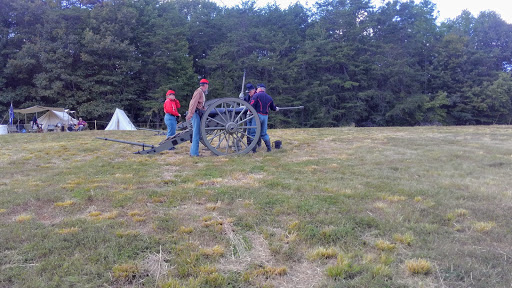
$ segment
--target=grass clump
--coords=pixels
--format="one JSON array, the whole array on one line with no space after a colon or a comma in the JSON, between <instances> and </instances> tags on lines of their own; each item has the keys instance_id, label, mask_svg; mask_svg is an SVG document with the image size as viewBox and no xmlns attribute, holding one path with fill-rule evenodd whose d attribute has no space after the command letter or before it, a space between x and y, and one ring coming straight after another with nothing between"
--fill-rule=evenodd
<instances>
[{"instance_id":1,"label":"grass clump","mask_svg":"<svg viewBox=\"0 0 512 288\"><path fill-rule=\"evenodd\" d=\"M325 248L322 247L318 248L311 253L309 258L312 260L325 259L334 258L338 255L338 251L336 249L332 248Z\"/></svg>"},{"instance_id":2,"label":"grass clump","mask_svg":"<svg viewBox=\"0 0 512 288\"><path fill-rule=\"evenodd\" d=\"M28 221L32 219L34 217L31 215L22 214L22 215L17 216L15 219L16 222L20 223Z\"/></svg>"},{"instance_id":3,"label":"grass clump","mask_svg":"<svg viewBox=\"0 0 512 288\"><path fill-rule=\"evenodd\" d=\"M151 199L151 202L154 203L163 203L165 202L165 198L163 197L155 197Z\"/></svg>"},{"instance_id":4,"label":"grass clump","mask_svg":"<svg viewBox=\"0 0 512 288\"><path fill-rule=\"evenodd\" d=\"M383 240L378 240L375 244L376 248L382 251L390 251L395 249L396 248L396 244L393 244L387 241Z\"/></svg>"},{"instance_id":5,"label":"grass clump","mask_svg":"<svg viewBox=\"0 0 512 288\"><path fill-rule=\"evenodd\" d=\"M199 250L200 255L205 256L211 258L217 258L223 256L225 252L224 248L218 245L217 245L213 247L208 249L209 248L203 248Z\"/></svg>"},{"instance_id":6,"label":"grass clump","mask_svg":"<svg viewBox=\"0 0 512 288\"><path fill-rule=\"evenodd\" d=\"M215 204L207 204L206 206L206 210L209 211L214 211L218 209L219 207L220 209L221 203L219 202Z\"/></svg>"},{"instance_id":7,"label":"grass clump","mask_svg":"<svg viewBox=\"0 0 512 288\"><path fill-rule=\"evenodd\" d=\"M132 230L128 230L126 231L116 231L116 233L115 233L117 237L121 237L136 236L140 235L140 232L138 231Z\"/></svg>"},{"instance_id":8,"label":"grass clump","mask_svg":"<svg viewBox=\"0 0 512 288\"><path fill-rule=\"evenodd\" d=\"M328 276L335 279L352 279L358 275L361 271L362 267L352 262L352 260L348 259L341 254L339 254L337 260L337 264L330 266L328 266L326 271Z\"/></svg>"},{"instance_id":9,"label":"grass clump","mask_svg":"<svg viewBox=\"0 0 512 288\"><path fill-rule=\"evenodd\" d=\"M142 212L137 210L133 210L135 211L130 211L128 214L130 217L141 216L145 213Z\"/></svg>"},{"instance_id":10,"label":"grass clump","mask_svg":"<svg viewBox=\"0 0 512 288\"><path fill-rule=\"evenodd\" d=\"M133 219L132 220L135 222L144 222L146 219L146 217L135 216L131 218Z\"/></svg>"},{"instance_id":11,"label":"grass clump","mask_svg":"<svg viewBox=\"0 0 512 288\"><path fill-rule=\"evenodd\" d=\"M71 227L73 228L66 228L57 230L57 233L60 234L69 234L76 233L80 230L76 227Z\"/></svg>"},{"instance_id":12,"label":"grass clump","mask_svg":"<svg viewBox=\"0 0 512 288\"><path fill-rule=\"evenodd\" d=\"M456 209L454 212L454 214L458 217L465 217L470 213L465 209Z\"/></svg>"},{"instance_id":13,"label":"grass clump","mask_svg":"<svg viewBox=\"0 0 512 288\"><path fill-rule=\"evenodd\" d=\"M114 211L103 215L97 218L102 219L107 219L111 220L117 218L117 217L119 213L118 211Z\"/></svg>"},{"instance_id":14,"label":"grass clump","mask_svg":"<svg viewBox=\"0 0 512 288\"><path fill-rule=\"evenodd\" d=\"M406 245L409 246L411 245L414 239L414 236L410 233L408 232L404 234L394 234L393 236L393 240L395 241Z\"/></svg>"},{"instance_id":15,"label":"grass clump","mask_svg":"<svg viewBox=\"0 0 512 288\"><path fill-rule=\"evenodd\" d=\"M392 274L390 267L382 264L379 264L373 268L372 271L372 275L374 278L379 277L391 278Z\"/></svg>"},{"instance_id":16,"label":"grass clump","mask_svg":"<svg viewBox=\"0 0 512 288\"><path fill-rule=\"evenodd\" d=\"M190 234L195 230L191 227L188 227L180 226L179 230L178 228L178 233L185 234Z\"/></svg>"},{"instance_id":17,"label":"grass clump","mask_svg":"<svg viewBox=\"0 0 512 288\"><path fill-rule=\"evenodd\" d=\"M120 264L122 265L118 265L114 266L112 270L113 274L112 274L115 279L120 281L123 282L130 282L134 280L137 276L139 273L139 268L137 265L133 264Z\"/></svg>"},{"instance_id":18,"label":"grass clump","mask_svg":"<svg viewBox=\"0 0 512 288\"><path fill-rule=\"evenodd\" d=\"M382 198L382 199L390 202L394 202L405 201L407 198L403 196L391 195L384 195Z\"/></svg>"},{"instance_id":19,"label":"grass clump","mask_svg":"<svg viewBox=\"0 0 512 288\"><path fill-rule=\"evenodd\" d=\"M59 207L66 207L71 206L75 204L75 202L71 200L67 200L69 201L59 202L55 203L54 206Z\"/></svg>"},{"instance_id":20,"label":"grass clump","mask_svg":"<svg viewBox=\"0 0 512 288\"><path fill-rule=\"evenodd\" d=\"M248 282L256 278L261 277L267 279L278 276L282 276L286 275L288 272L288 268L283 266L279 267L265 266L253 270L245 272L242 277L243 281Z\"/></svg>"},{"instance_id":21,"label":"grass clump","mask_svg":"<svg viewBox=\"0 0 512 288\"><path fill-rule=\"evenodd\" d=\"M496 223L494 222L475 222L473 225L473 227L476 231L481 233L486 232L490 230L496 226Z\"/></svg>"},{"instance_id":22,"label":"grass clump","mask_svg":"<svg viewBox=\"0 0 512 288\"><path fill-rule=\"evenodd\" d=\"M300 221L295 221L293 222L288 225L288 229L294 231L296 231L299 227Z\"/></svg>"},{"instance_id":23,"label":"grass clump","mask_svg":"<svg viewBox=\"0 0 512 288\"><path fill-rule=\"evenodd\" d=\"M405 264L408 272L412 274L420 274L425 275L430 273L432 269L432 266L430 262L424 259L419 258L419 259L406 260Z\"/></svg>"}]
</instances>

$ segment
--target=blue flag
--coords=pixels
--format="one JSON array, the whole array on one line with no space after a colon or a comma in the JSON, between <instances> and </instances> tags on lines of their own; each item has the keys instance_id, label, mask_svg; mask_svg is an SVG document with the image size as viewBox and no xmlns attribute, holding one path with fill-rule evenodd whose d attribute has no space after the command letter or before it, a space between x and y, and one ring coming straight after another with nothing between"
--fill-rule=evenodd
<instances>
[{"instance_id":1,"label":"blue flag","mask_svg":"<svg viewBox=\"0 0 512 288\"><path fill-rule=\"evenodd\" d=\"M14 115L14 111L13 106L11 101L11 104L9 112L9 124L12 125L13 125Z\"/></svg>"}]
</instances>

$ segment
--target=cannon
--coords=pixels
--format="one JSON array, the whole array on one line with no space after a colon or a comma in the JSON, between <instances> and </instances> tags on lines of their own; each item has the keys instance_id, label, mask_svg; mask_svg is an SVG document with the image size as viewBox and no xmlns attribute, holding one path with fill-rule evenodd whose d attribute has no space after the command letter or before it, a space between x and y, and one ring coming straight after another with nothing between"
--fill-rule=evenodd
<instances>
[{"instance_id":1,"label":"cannon","mask_svg":"<svg viewBox=\"0 0 512 288\"><path fill-rule=\"evenodd\" d=\"M99 139L143 147L142 150L135 152L137 154L153 154L168 150L186 141L191 141L193 129L200 129L201 133L201 143L205 146L213 153L217 155L225 155L244 154L250 152L259 139L261 130L261 125L256 111L250 104L243 100L235 98L222 98L209 100L205 104L205 110L201 118L200 127L192 127L186 122L180 122L177 127L178 133L173 136L168 138L156 145L107 138L97 137ZM255 129L255 137L249 136L247 130L250 129ZM257 120L250 126L248 124L253 117Z\"/></svg>"}]
</instances>

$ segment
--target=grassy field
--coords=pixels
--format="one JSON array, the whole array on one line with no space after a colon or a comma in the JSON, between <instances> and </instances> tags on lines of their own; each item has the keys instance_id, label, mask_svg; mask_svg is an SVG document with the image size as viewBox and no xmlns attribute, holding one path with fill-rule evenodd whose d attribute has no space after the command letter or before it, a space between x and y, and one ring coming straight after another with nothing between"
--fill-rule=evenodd
<instances>
[{"instance_id":1,"label":"grassy field","mask_svg":"<svg viewBox=\"0 0 512 288\"><path fill-rule=\"evenodd\" d=\"M173 151L146 156L132 154L138 147L94 139L99 136L156 144L163 138L148 131L88 131L77 133L59 133L0 135L0 287L511 287L512 276L512 127L508 126L467 127L351 128L269 130L272 140L283 140L283 149L233 157L208 156L203 158L189 158L187 142Z\"/></svg>"}]
</instances>

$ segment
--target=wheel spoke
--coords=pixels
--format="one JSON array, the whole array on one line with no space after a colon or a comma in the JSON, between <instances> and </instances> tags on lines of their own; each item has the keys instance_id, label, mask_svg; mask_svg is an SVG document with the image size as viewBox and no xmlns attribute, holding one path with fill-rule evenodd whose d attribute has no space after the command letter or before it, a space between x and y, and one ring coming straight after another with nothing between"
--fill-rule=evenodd
<instances>
[{"instance_id":1,"label":"wheel spoke","mask_svg":"<svg viewBox=\"0 0 512 288\"><path fill-rule=\"evenodd\" d=\"M218 123L223 126L226 125L227 122L223 123L219 121L214 118L209 117L207 120L207 121L212 120Z\"/></svg>"},{"instance_id":2,"label":"wheel spoke","mask_svg":"<svg viewBox=\"0 0 512 288\"><path fill-rule=\"evenodd\" d=\"M227 121L226 120L217 109L217 108L216 106L214 110L218 113L217 114L222 118L222 121L223 119L225 123L229 122Z\"/></svg>"},{"instance_id":3,"label":"wheel spoke","mask_svg":"<svg viewBox=\"0 0 512 288\"><path fill-rule=\"evenodd\" d=\"M213 141L213 140L220 135L223 131L219 130L220 131L215 131L218 133L213 134L212 133L213 137L211 137L211 140L207 139L211 145Z\"/></svg>"},{"instance_id":4,"label":"wheel spoke","mask_svg":"<svg viewBox=\"0 0 512 288\"><path fill-rule=\"evenodd\" d=\"M220 146L223 141L226 137L226 133L223 131L224 132L220 135L219 136L219 141L216 147L216 149L220 148ZM223 136L222 138L221 140L221 136Z\"/></svg>"},{"instance_id":5,"label":"wheel spoke","mask_svg":"<svg viewBox=\"0 0 512 288\"><path fill-rule=\"evenodd\" d=\"M238 120L244 113L247 109L247 107L244 107L244 110L241 111L237 117L233 122L237 122ZM246 120L245 118L244 120Z\"/></svg>"}]
</instances>

